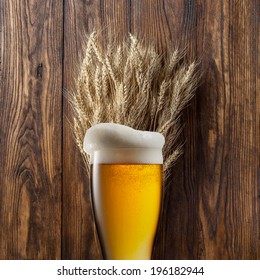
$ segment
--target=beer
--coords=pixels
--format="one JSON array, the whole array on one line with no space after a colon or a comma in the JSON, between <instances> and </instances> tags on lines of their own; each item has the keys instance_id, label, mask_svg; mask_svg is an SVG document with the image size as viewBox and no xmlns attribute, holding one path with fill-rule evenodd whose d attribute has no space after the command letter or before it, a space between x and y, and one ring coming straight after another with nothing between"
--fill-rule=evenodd
<instances>
[{"instance_id":1,"label":"beer","mask_svg":"<svg viewBox=\"0 0 260 280\"><path fill-rule=\"evenodd\" d=\"M158 164L96 164L92 169L92 188L95 216L103 250L106 259L150 259L160 210L162 178L162 166Z\"/></svg>"},{"instance_id":2,"label":"beer","mask_svg":"<svg viewBox=\"0 0 260 280\"><path fill-rule=\"evenodd\" d=\"M159 133L134 131L130 128L112 124L103 124L103 127L91 131L85 138L84 149L88 151L91 157L91 179L92 197L95 219L103 254L105 259L150 259L160 211L162 191L162 148L164 140ZM142 138L147 138L145 144Z\"/></svg>"}]
</instances>

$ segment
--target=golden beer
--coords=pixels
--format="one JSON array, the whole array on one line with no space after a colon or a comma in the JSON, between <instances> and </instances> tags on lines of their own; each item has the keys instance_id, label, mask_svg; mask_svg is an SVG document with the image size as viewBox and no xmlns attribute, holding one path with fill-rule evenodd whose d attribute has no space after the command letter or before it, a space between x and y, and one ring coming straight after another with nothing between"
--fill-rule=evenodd
<instances>
[{"instance_id":1,"label":"golden beer","mask_svg":"<svg viewBox=\"0 0 260 280\"><path fill-rule=\"evenodd\" d=\"M105 259L150 259L159 216L162 190L162 165L158 164L94 164L92 167L92 189L95 218Z\"/></svg>"}]
</instances>

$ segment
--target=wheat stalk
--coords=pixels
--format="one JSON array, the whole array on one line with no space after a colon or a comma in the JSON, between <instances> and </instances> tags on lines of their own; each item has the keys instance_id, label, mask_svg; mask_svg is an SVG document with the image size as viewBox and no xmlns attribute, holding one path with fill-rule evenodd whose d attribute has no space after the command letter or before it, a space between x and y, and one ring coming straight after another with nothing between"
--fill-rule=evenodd
<instances>
[{"instance_id":1,"label":"wheat stalk","mask_svg":"<svg viewBox=\"0 0 260 280\"><path fill-rule=\"evenodd\" d=\"M89 37L85 51L85 56L81 65L76 84L76 92L70 95L71 102L74 114L73 129L75 140L81 152L85 162L88 166L88 157L82 148L84 135L87 129L100 122L111 122L123 124L139 130L151 130L160 132L165 136L166 142L163 151L165 180L167 179L172 165L181 153L182 149L176 143L181 128L180 115L181 111L192 97L199 81L197 66L195 62L188 65L183 61L184 53L176 49L167 57L157 52L153 46L145 46L134 36L130 35L128 40L114 46L110 44L107 48L102 48L98 43L98 34L94 31Z\"/></svg>"}]
</instances>

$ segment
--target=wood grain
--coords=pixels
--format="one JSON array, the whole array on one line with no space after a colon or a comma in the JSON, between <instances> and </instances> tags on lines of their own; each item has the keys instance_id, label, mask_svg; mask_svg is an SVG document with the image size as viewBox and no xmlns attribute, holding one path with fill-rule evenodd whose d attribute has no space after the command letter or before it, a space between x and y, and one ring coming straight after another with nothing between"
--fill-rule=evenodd
<instances>
[{"instance_id":1,"label":"wood grain","mask_svg":"<svg viewBox=\"0 0 260 280\"><path fill-rule=\"evenodd\" d=\"M195 97L183 113L182 120L185 124L181 138L184 143L184 153L173 168L168 191L166 195L153 254L154 259L260 259L260 189L259 172L260 168L259 31L260 5L256 0L213 1L199 0L107 0L23 1L1 1L1 81L0 104L0 227L0 259L31 258L98 259L102 257L96 240L91 209L88 179L81 157L74 142L69 123L72 115L65 93L74 89L74 79L79 64L82 59L86 35L94 29L102 30L102 41L105 45L116 34L119 40L131 32L147 42L156 42L158 50L167 51L176 46L186 47L188 60L197 59L201 60L202 81ZM62 83L64 88L63 106L61 102L61 91Z\"/></svg>"},{"instance_id":2,"label":"wood grain","mask_svg":"<svg viewBox=\"0 0 260 280\"><path fill-rule=\"evenodd\" d=\"M198 221L198 186L196 183L194 170L195 162L194 153L196 150L196 139L194 133L196 107L195 99L184 114L183 122L186 123L181 142L186 142L184 149L185 153L183 157L178 160L177 164L173 167L171 179L164 200L164 204L154 249L153 257L156 259L196 259L199 239L197 227ZM196 2L172 1L154 1L132 1L133 13L133 33L141 34L145 37L147 42L156 41L159 50L163 52L178 47L187 49L187 56L190 60L197 59L196 46L196 33L200 29L200 25L194 26L198 20Z\"/></svg>"},{"instance_id":3,"label":"wood grain","mask_svg":"<svg viewBox=\"0 0 260 280\"><path fill-rule=\"evenodd\" d=\"M234 1L233 5L223 0L221 3L212 2L206 9L205 44L209 49L204 61L205 82L200 91L198 123L201 123L198 136L200 143L197 165L198 169L198 181L200 188L199 207L200 221L203 239L203 249L199 257L210 259L260 259L259 240L259 181L256 176L259 169L259 87L257 83L259 65L257 56L258 50L257 11L259 17L259 11L255 1ZM207 106L208 110L203 110L203 106Z\"/></svg>"},{"instance_id":4,"label":"wood grain","mask_svg":"<svg viewBox=\"0 0 260 280\"><path fill-rule=\"evenodd\" d=\"M63 133L64 148L67 152L64 155L63 168L64 172L63 181L63 226L62 235L63 239L62 256L66 259L98 259L102 258L95 230L91 206L89 186L89 179L86 173L82 159L74 142L70 126L68 122L71 118L72 113L66 98L65 97L64 116L64 135ZM128 6L126 1L65 1L65 24L64 28L65 32L64 53L64 89L71 91L74 87L74 81L72 77L77 72L77 68L83 56L83 47L86 42L88 34L95 29L102 32L104 38L108 38L114 33L122 38L128 30L128 14L127 16ZM104 39L103 44L108 42Z\"/></svg>"},{"instance_id":5,"label":"wood grain","mask_svg":"<svg viewBox=\"0 0 260 280\"><path fill-rule=\"evenodd\" d=\"M60 221L61 213L61 121L62 57L62 1L10 1L1 1L2 33L0 111L0 153L1 157L0 166L0 259L57 259L61 257L60 251L61 235Z\"/></svg>"}]
</instances>

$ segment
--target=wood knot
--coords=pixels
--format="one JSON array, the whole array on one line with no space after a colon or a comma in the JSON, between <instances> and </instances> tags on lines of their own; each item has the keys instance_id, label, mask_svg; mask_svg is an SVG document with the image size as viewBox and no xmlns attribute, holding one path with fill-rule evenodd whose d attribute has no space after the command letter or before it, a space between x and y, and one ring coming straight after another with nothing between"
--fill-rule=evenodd
<instances>
[{"instance_id":1,"label":"wood knot","mask_svg":"<svg viewBox=\"0 0 260 280\"><path fill-rule=\"evenodd\" d=\"M37 72L36 70L37 73L36 74L37 78L42 78L43 72L43 65L41 62L37 67Z\"/></svg>"}]
</instances>

